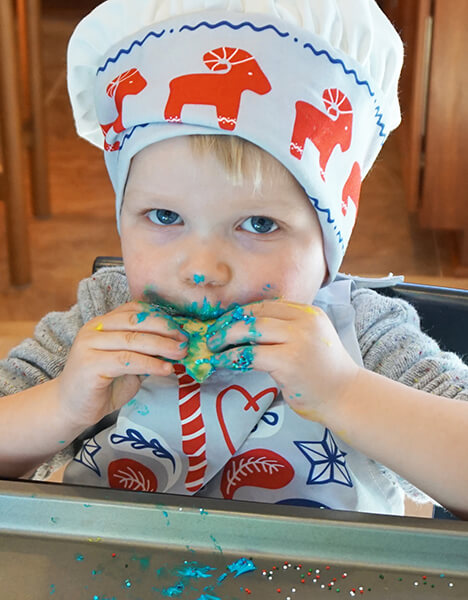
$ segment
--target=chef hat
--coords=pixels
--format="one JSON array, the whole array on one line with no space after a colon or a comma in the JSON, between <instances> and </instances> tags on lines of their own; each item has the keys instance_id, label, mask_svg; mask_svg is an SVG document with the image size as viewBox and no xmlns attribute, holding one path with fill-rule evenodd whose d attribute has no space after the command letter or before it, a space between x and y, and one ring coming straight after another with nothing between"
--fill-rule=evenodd
<instances>
[{"instance_id":1,"label":"chef hat","mask_svg":"<svg viewBox=\"0 0 468 600\"><path fill-rule=\"evenodd\" d=\"M330 281L338 271L356 219L361 184L389 133L401 122L397 89L404 51L400 38L374 0L106 0L79 23L70 40L68 52L68 85L77 131L83 138L104 149L106 165L116 194L117 224L131 158L149 144L175 136L201 134L228 134L247 139L270 153L295 176L315 208L321 225Z\"/></svg>"}]
</instances>

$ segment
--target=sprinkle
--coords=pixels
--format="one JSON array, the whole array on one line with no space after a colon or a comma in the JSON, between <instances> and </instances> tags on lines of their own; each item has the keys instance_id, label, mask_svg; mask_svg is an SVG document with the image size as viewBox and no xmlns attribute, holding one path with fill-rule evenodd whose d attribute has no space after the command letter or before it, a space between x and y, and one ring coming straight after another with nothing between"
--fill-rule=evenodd
<instances>
[{"instance_id":1,"label":"sprinkle","mask_svg":"<svg viewBox=\"0 0 468 600\"><path fill-rule=\"evenodd\" d=\"M65 440L61 440L57 443L61 444L65 444Z\"/></svg>"},{"instance_id":2,"label":"sprinkle","mask_svg":"<svg viewBox=\"0 0 468 600\"><path fill-rule=\"evenodd\" d=\"M252 560L246 558L242 558L227 566L227 568L231 573L235 573L234 577L237 577L242 574L245 573L256 570L256 568Z\"/></svg>"},{"instance_id":3,"label":"sprinkle","mask_svg":"<svg viewBox=\"0 0 468 600\"><path fill-rule=\"evenodd\" d=\"M132 587L130 586L132 585L130 580L128 579L126 579L125 582L124 581L126 587L128 588Z\"/></svg>"},{"instance_id":4,"label":"sprinkle","mask_svg":"<svg viewBox=\"0 0 468 600\"><path fill-rule=\"evenodd\" d=\"M100 331L104 330L103 329L103 325L104 324L100 323L95 327L95 330Z\"/></svg>"},{"instance_id":5,"label":"sprinkle","mask_svg":"<svg viewBox=\"0 0 468 600\"><path fill-rule=\"evenodd\" d=\"M77 554L75 557L76 560L78 561L82 561L84 560L84 556L81 554Z\"/></svg>"}]
</instances>

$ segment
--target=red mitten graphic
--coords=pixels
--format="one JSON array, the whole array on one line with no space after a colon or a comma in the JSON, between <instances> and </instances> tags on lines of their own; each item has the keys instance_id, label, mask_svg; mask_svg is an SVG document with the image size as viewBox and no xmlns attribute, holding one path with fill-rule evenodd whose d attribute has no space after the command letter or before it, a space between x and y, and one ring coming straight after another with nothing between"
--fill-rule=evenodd
<instances>
[{"instance_id":1,"label":"red mitten graphic","mask_svg":"<svg viewBox=\"0 0 468 600\"><path fill-rule=\"evenodd\" d=\"M278 454L270 450L260 448L251 450L230 459L224 468L221 485L221 491L225 499L232 499L236 490L244 486L251 486L260 487L268 489L279 489L285 486L291 481L294 476L294 470L292 466L288 461Z\"/></svg>"},{"instance_id":2,"label":"red mitten graphic","mask_svg":"<svg viewBox=\"0 0 468 600\"><path fill-rule=\"evenodd\" d=\"M339 89L326 89L322 96L326 112L325 113L311 104L303 101L296 101L296 117L290 145L290 153L300 160L303 154L306 139L310 139L319 151L319 162L322 179L325 180L325 170L329 159L334 149L338 144L341 148L342 152L346 152L350 147L352 135L353 111L348 99Z\"/></svg>"},{"instance_id":3,"label":"red mitten graphic","mask_svg":"<svg viewBox=\"0 0 468 600\"><path fill-rule=\"evenodd\" d=\"M108 467L108 478L110 487L114 488L138 491L152 492L156 492L158 484L155 474L146 466L132 459L119 459L110 463Z\"/></svg>"},{"instance_id":4,"label":"red mitten graphic","mask_svg":"<svg viewBox=\"0 0 468 600\"><path fill-rule=\"evenodd\" d=\"M172 122L181 122L181 114L183 106L187 104L196 105L211 105L216 107L219 128L230 130L234 130L237 120L242 93L247 90L263 95L271 91L271 85L255 59L251 54L239 48L221 47L206 53L203 58L205 64L211 72L183 75L175 78L169 83L170 91L164 114L166 120Z\"/></svg>"}]
</instances>

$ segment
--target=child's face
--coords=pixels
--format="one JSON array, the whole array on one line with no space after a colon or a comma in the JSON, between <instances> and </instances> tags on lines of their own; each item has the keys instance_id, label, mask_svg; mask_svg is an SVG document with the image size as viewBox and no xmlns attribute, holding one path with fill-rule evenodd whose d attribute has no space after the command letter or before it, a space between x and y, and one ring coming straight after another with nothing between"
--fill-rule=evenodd
<instances>
[{"instance_id":1,"label":"child's face","mask_svg":"<svg viewBox=\"0 0 468 600\"><path fill-rule=\"evenodd\" d=\"M326 275L326 269L321 230L314 210L299 183L277 162L264 174L260 191L254 191L253 175L245 176L242 185L233 185L215 156L207 153L195 157L186 136L165 140L147 147L134 157L129 174L121 215L121 234L122 252L131 293L134 299L148 301L164 300L190 316L217 316L234 303L244 304L268 298L282 298L289 301L307 304L312 302Z\"/></svg>"}]
</instances>

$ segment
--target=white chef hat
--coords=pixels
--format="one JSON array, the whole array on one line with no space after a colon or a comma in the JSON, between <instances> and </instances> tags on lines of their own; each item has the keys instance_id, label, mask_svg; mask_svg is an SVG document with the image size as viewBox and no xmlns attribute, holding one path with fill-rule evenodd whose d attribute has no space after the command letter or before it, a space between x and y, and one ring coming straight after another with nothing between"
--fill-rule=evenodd
<instances>
[{"instance_id":1,"label":"white chef hat","mask_svg":"<svg viewBox=\"0 0 468 600\"><path fill-rule=\"evenodd\" d=\"M117 223L131 158L147 145L174 136L200 134L231 134L249 140L270 153L296 177L315 208L322 228L330 281L340 265L356 219L361 184L389 133L399 124L398 82L404 50L398 34L374 0L106 0L80 22L71 37L68 52L68 87L78 134L104 150L106 164L116 195Z\"/></svg>"}]
</instances>

